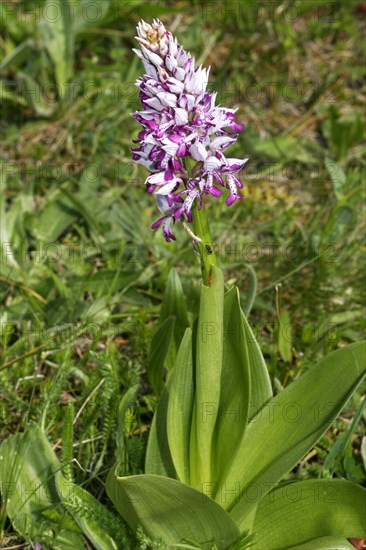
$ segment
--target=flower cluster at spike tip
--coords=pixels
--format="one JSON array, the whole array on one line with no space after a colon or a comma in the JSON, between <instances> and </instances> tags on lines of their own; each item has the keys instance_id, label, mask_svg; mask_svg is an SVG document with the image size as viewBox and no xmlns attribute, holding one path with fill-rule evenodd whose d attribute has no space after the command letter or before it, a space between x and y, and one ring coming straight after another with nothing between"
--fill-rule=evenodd
<instances>
[{"instance_id":1,"label":"flower cluster at spike tip","mask_svg":"<svg viewBox=\"0 0 366 550\"><path fill-rule=\"evenodd\" d=\"M138 24L137 31L141 50L133 49L143 62L146 74L137 80L137 85L140 91L139 96L144 109L131 115L144 127L134 142L141 145L133 150L133 159L147 167L151 174L146 181L147 190L155 195L158 207L163 216L152 225L153 230L162 224L166 241L176 240L171 231L171 222L186 219L192 221L192 208L194 201L198 201L199 209L202 205L202 195L207 192L215 197L222 195L222 187L230 190L226 202L228 206L241 197L238 191L243 185L237 175L248 159L226 158L223 151L235 142L243 126L235 122L234 117L236 110L215 106L216 94L206 91L209 69L194 66L194 58L181 47L172 35L159 20L154 20L152 26L142 21ZM189 175L186 169L185 160L188 156L197 163Z\"/></svg>"}]
</instances>

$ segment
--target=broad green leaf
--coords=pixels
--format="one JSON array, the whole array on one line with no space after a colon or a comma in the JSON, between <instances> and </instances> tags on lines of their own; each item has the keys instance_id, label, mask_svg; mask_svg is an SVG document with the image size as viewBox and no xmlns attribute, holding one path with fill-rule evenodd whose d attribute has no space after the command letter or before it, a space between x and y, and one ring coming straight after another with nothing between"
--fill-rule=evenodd
<instances>
[{"instance_id":1,"label":"broad green leaf","mask_svg":"<svg viewBox=\"0 0 366 550\"><path fill-rule=\"evenodd\" d=\"M366 471L366 437L365 435L362 439L361 446L361 456L362 458L365 471Z\"/></svg>"},{"instance_id":2,"label":"broad green leaf","mask_svg":"<svg viewBox=\"0 0 366 550\"><path fill-rule=\"evenodd\" d=\"M0 96L2 100L2 101L6 100L10 101L19 105L26 106L27 102L25 98L18 94L13 91L7 87L7 81L0 80Z\"/></svg>"},{"instance_id":3,"label":"broad green leaf","mask_svg":"<svg viewBox=\"0 0 366 550\"><path fill-rule=\"evenodd\" d=\"M179 276L176 270L172 268L169 274L164 294L164 297L160 317L160 323L161 323L170 317L175 317L174 332L174 345L171 349L168 359L168 368L172 368L175 362L175 358L186 329L189 325L185 299L182 284Z\"/></svg>"},{"instance_id":4,"label":"broad green leaf","mask_svg":"<svg viewBox=\"0 0 366 550\"><path fill-rule=\"evenodd\" d=\"M72 278L69 282L70 286L78 290L82 290L94 293L98 293L98 296L102 296L112 288L114 291L118 291L126 287L137 280L141 272L127 271L117 273L113 270L102 270L95 273Z\"/></svg>"},{"instance_id":5,"label":"broad green leaf","mask_svg":"<svg viewBox=\"0 0 366 550\"><path fill-rule=\"evenodd\" d=\"M175 478L176 474L168 442L167 427L167 414L169 394L169 378L163 390L151 425L146 452L145 463L145 473Z\"/></svg>"},{"instance_id":6,"label":"broad green leaf","mask_svg":"<svg viewBox=\"0 0 366 550\"><path fill-rule=\"evenodd\" d=\"M66 480L60 471L56 473L55 479L57 492L63 505L73 518L93 545L96 550L118 550L118 545L111 535L110 530L116 531L116 527L112 528L117 524L116 518L100 503L88 492L75 484ZM124 536L124 532L120 532L120 537Z\"/></svg>"},{"instance_id":7,"label":"broad green leaf","mask_svg":"<svg viewBox=\"0 0 366 550\"><path fill-rule=\"evenodd\" d=\"M347 450L348 455L343 458L341 465L341 471L345 473L345 477L349 480L355 483L361 484L366 482L366 477L364 468L362 463L357 460L352 454L352 447Z\"/></svg>"},{"instance_id":8,"label":"broad green leaf","mask_svg":"<svg viewBox=\"0 0 366 550\"><path fill-rule=\"evenodd\" d=\"M73 12L74 16L73 21L73 25L75 33L82 31L86 27L90 26L95 27L104 21L103 20L109 9L110 5L110 0L78 0L77 4L73 4ZM125 14L129 6L127 3L126 6L124 5L120 12L116 10L116 14L120 13ZM135 2L131 8L132 10L135 6ZM117 3L114 7L118 7Z\"/></svg>"},{"instance_id":9,"label":"broad green leaf","mask_svg":"<svg viewBox=\"0 0 366 550\"><path fill-rule=\"evenodd\" d=\"M175 317L169 317L156 327L156 328L152 336L151 341L148 360L148 366L147 370L150 382L154 392L158 395L160 394L163 383L163 369L170 346L173 338L175 321Z\"/></svg>"},{"instance_id":10,"label":"broad green leaf","mask_svg":"<svg viewBox=\"0 0 366 550\"><path fill-rule=\"evenodd\" d=\"M124 234L124 237L134 244L132 250L133 258L138 257L141 250L142 243L144 242L143 229L141 221L141 213L139 209L139 205L134 203L134 201L130 202L120 199L112 205L110 212L111 219L114 220L115 227ZM149 266L145 268L145 272L149 275L149 280L151 277L151 270Z\"/></svg>"},{"instance_id":11,"label":"broad green leaf","mask_svg":"<svg viewBox=\"0 0 366 550\"><path fill-rule=\"evenodd\" d=\"M287 362L291 362L292 358L292 339L291 322L289 313L285 309L281 313L279 326L278 329L278 346L279 352L283 361Z\"/></svg>"},{"instance_id":12,"label":"broad green leaf","mask_svg":"<svg viewBox=\"0 0 366 550\"><path fill-rule=\"evenodd\" d=\"M102 235L98 226L98 220L95 215L95 211L93 210L92 206L83 200L82 196L73 193L65 186L60 186L59 191L64 194L74 209L78 212L79 216L83 217L88 225L90 234L95 243L96 243L101 247L105 241L104 235Z\"/></svg>"},{"instance_id":13,"label":"broad green leaf","mask_svg":"<svg viewBox=\"0 0 366 550\"><path fill-rule=\"evenodd\" d=\"M236 490L228 496L225 508L231 510L232 517L239 523L243 522L245 517L261 498L308 452L340 412L358 385L365 375L365 343L361 342L347 346L330 354L271 400L267 404L249 424L244 437L241 442L232 465L225 478L225 487ZM256 490L257 498L253 497L252 489Z\"/></svg>"},{"instance_id":14,"label":"broad green leaf","mask_svg":"<svg viewBox=\"0 0 366 550\"><path fill-rule=\"evenodd\" d=\"M134 531L140 525L148 536L161 539L170 545L192 541L202 544L206 543L216 544L217 550L224 550L238 539L239 535L238 528L227 513L216 503L208 497L186 485L176 480L164 477L151 475L143 475L117 478L112 469L108 476L106 486L107 494L119 512Z\"/></svg>"},{"instance_id":15,"label":"broad green leaf","mask_svg":"<svg viewBox=\"0 0 366 550\"><path fill-rule=\"evenodd\" d=\"M3 264L7 263L10 268L17 267L19 266L15 258L11 245L13 241L12 237L9 233L8 222L6 210L6 199L7 177L7 165L1 162L0 165L0 252Z\"/></svg>"},{"instance_id":16,"label":"broad green leaf","mask_svg":"<svg viewBox=\"0 0 366 550\"><path fill-rule=\"evenodd\" d=\"M274 161L287 162L296 160L301 163L308 164L314 164L316 160L313 154L309 151L309 147L305 147L310 143L303 143L299 140L291 136L285 135L280 135L267 140L258 140L253 145L253 149L257 154L268 157Z\"/></svg>"},{"instance_id":17,"label":"broad green leaf","mask_svg":"<svg viewBox=\"0 0 366 550\"><path fill-rule=\"evenodd\" d=\"M249 419L252 419L269 400L273 395L269 374L261 350L249 324L244 314L243 313L242 319L246 339L249 365L250 367L250 379L251 383L250 402Z\"/></svg>"},{"instance_id":18,"label":"broad green leaf","mask_svg":"<svg viewBox=\"0 0 366 550\"><path fill-rule=\"evenodd\" d=\"M34 40L29 38L21 43L11 51L4 57L0 63L0 71L4 70L6 67L11 66L12 68L22 62L28 57L32 54L32 50L34 47Z\"/></svg>"},{"instance_id":19,"label":"broad green leaf","mask_svg":"<svg viewBox=\"0 0 366 550\"><path fill-rule=\"evenodd\" d=\"M98 194L98 188L100 184L101 178L101 172L102 168L99 162L95 162L95 163L88 165L83 171L80 177L78 185L79 189L78 195L80 199L85 201L89 201L93 204L98 205L100 198Z\"/></svg>"},{"instance_id":20,"label":"broad green leaf","mask_svg":"<svg viewBox=\"0 0 366 550\"><path fill-rule=\"evenodd\" d=\"M328 548L329 540L324 540L321 544L312 540L324 537L334 537L348 549L347 537L361 538L366 535L366 490L360 486L351 482L343 480L314 479L310 480L285 484L274 489L259 504L253 527L255 535L253 550L261 550L265 548L271 550L293 549L299 545L303 548L315 549ZM329 546L338 549L340 546ZM322 546L325 542L328 546Z\"/></svg>"},{"instance_id":21,"label":"broad green leaf","mask_svg":"<svg viewBox=\"0 0 366 550\"><path fill-rule=\"evenodd\" d=\"M75 209L71 201L66 197L57 189L49 194L45 202L36 216L32 221L32 229L36 238L48 242L51 250L54 243L74 222L78 218L78 213ZM48 253L46 249L45 254Z\"/></svg>"},{"instance_id":22,"label":"broad green leaf","mask_svg":"<svg viewBox=\"0 0 366 550\"><path fill-rule=\"evenodd\" d=\"M6 440L0 447L0 485L3 502L6 502L6 512L14 528L19 533L27 540L36 540L56 550L62 550L66 548L84 549L84 544L79 528L71 518L66 515L57 493L54 478L56 472L61 469L61 465L54 453L46 437L40 428L35 425L28 428L24 433L13 436Z\"/></svg>"},{"instance_id":23,"label":"broad green leaf","mask_svg":"<svg viewBox=\"0 0 366 550\"><path fill-rule=\"evenodd\" d=\"M91 323L99 323L101 324L108 321L110 313L110 306L106 297L107 296L100 296L95 298L92 303L88 304L88 306L84 308L80 316L80 320L84 323L88 324Z\"/></svg>"},{"instance_id":24,"label":"broad green leaf","mask_svg":"<svg viewBox=\"0 0 366 550\"><path fill-rule=\"evenodd\" d=\"M323 467L323 471L327 474L333 475L335 471L341 471L341 461L344 456L345 446L346 448L347 438L344 436L338 436L324 462Z\"/></svg>"},{"instance_id":25,"label":"broad green leaf","mask_svg":"<svg viewBox=\"0 0 366 550\"><path fill-rule=\"evenodd\" d=\"M347 430L347 434L343 437L338 437L326 459L323 466L324 470L328 470L332 474L338 469L340 468L342 459L345 455L346 448L351 446L352 435L355 431L358 424L363 417L364 410L366 405L366 399L361 399L351 424Z\"/></svg>"},{"instance_id":26,"label":"broad green leaf","mask_svg":"<svg viewBox=\"0 0 366 550\"><path fill-rule=\"evenodd\" d=\"M346 175L339 164L329 159L325 159L325 167L330 176L333 186L333 190L336 197L338 201L343 198L345 190L347 180Z\"/></svg>"},{"instance_id":27,"label":"broad green leaf","mask_svg":"<svg viewBox=\"0 0 366 550\"><path fill-rule=\"evenodd\" d=\"M167 431L170 450L173 461L178 478L181 481L189 485L190 478L189 465L189 451L191 424L194 395L194 376L192 360L192 333L191 329L187 329L180 346L177 356L175 365L170 375L169 394L167 417Z\"/></svg>"},{"instance_id":28,"label":"broad green leaf","mask_svg":"<svg viewBox=\"0 0 366 550\"><path fill-rule=\"evenodd\" d=\"M328 141L331 151L337 160L345 157L350 148L362 141L363 129L361 118L358 112L353 110L343 113L342 114L336 104L331 104L328 109L327 115L322 124L322 129L324 134Z\"/></svg>"},{"instance_id":29,"label":"broad green leaf","mask_svg":"<svg viewBox=\"0 0 366 550\"><path fill-rule=\"evenodd\" d=\"M287 550L343 550L354 550L356 547L342 537L319 537L321 538L311 540L303 544L293 547L285 549Z\"/></svg>"},{"instance_id":30,"label":"broad green leaf","mask_svg":"<svg viewBox=\"0 0 366 550\"><path fill-rule=\"evenodd\" d=\"M65 94L67 83L73 72L74 56L74 40L72 27L73 17L73 10L69 0L47 0L43 9L46 17L39 22L39 30L43 45L46 49L53 63L58 91L59 96L62 98Z\"/></svg>"},{"instance_id":31,"label":"broad green leaf","mask_svg":"<svg viewBox=\"0 0 366 550\"><path fill-rule=\"evenodd\" d=\"M151 304L150 300L138 289L131 286L140 282L140 272L135 280L126 287L123 291L123 299L124 303L133 306L140 308L148 308Z\"/></svg>"},{"instance_id":32,"label":"broad green leaf","mask_svg":"<svg viewBox=\"0 0 366 550\"><path fill-rule=\"evenodd\" d=\"M201 489L203 483L211 483L214 475L213 462L213 439L220 398L220 391L223 349L223 308L224 284L222 272L214 265L212 271L213 283L209 286L201 285L200 309L197 328L195 378L195 397L192 421L190 452L190 478L192 486Z\"/></svg>"},{"instance_id":33,"label":"broad green leaf","mask_svg":"<svg viewBox=\"0 0 366 550\"><path fill-rule=\"evenodd\" d=\"M246 338L243 323L243 318L238 289L234 286L224 297L223 338L223 355L220 386L221 390L216 428L215 463L217 481L221 478L224 469L223 465L229 468L239 442L244 435L248 419L250 399L250 369Z\"/></svg>"},{"instance_id":34,"label":"broad green leaf","mask_svg":"<svg viewBox=\"0 0 366 550\"><path fill-rule=\"evenodd\" d=\"M40 85L27 73L19 72L18 75L20 82L21 80L23 94L28 104L38 115L48 118L53 114L54 110L54 105L47 103L42 89Z\"/></svg>"},{"instance_id":35,"label":"broad green leaf","mask_svg":"<svg viewBox=\"0 0 366 550\"><path fill-rule=\"evenodd\" d=\"M355 214L355 208L351 207L346 202L344 205L340 204L338 206L334 207L324 228L323 233L327 238L327 242L324 238L325 250L329 244L325 244L326 243L338 242L345 234L345 230L351 227ZM326 261L326 254L323 255L324 261ZM332 316L330 316L329 321L331 320Z\"/></svg>"},{"instance_id":36,"label":"broad green leaf","mask_svg":"<svg viewBox=\"0 0 366 550\"><path fill-rule=\"evenodd\" d=\"M255 271L250 264L245 264L246 269L247 268L249 276L249 284L247 290L245 294L245 300L243 306L243 311L246 317L248 316L251 310L256 296L257 288L257 276Z\"/></svg>"}]
</instances>

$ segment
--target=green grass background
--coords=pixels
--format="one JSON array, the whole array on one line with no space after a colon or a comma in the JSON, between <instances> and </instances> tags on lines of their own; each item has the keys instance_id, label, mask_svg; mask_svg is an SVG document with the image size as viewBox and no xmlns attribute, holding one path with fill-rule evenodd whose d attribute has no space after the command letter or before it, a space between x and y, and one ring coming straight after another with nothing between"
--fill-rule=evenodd
<instances>
[{"instance_id":1,"label":"green grass background","mask_svg":"<svg viewBox=\"0 0 366 550\"><path fill-rule=\"evenodd\" d=\"M192 320L196 312L200 269L188 236L179 224L176 228L177 242L168 244L149 228L157 216L156 206L144 189L145 169L131 162L131 143L140 129L129 114L139 108L135 80L144 70L133 52L136 22L158 16L200 63L211 66L209 90L217 90L220 104L238 108L237 119L246 126L229 155L251 158L244 174L244 200L228 208L220 201L207 205L220 265L229 284L238 284L244 305L257 276L257 294L250 315L277 391L329 351L365 337L365 196L365 77L364 72L365 2L323 0L222 2L84 0L74 3L67 22L60 20L56 1L13 0L1 4L1 70L0 321L0 407L1 439L24 429L32 420L42 422L57 452L61 452L62 424L69 403L78 417L74 425L74 474L77 482L105 503L104 481L115 457L118 402L127 389L139 383L139 390L124 437L128 443L128 472L141 473L148 429L156 403L146 375L150 337L158 319L168 274L173 266L179 271ZM344 412L293 475L302 477L330 475L321 468L335 443L345 436L360 399L363 387ZM366 476L360 449L365 423L363 416L341 457L334 462L335 473L365 484ZM2 507L2 548L19 543Z\"/></svg>"}]
</instances>

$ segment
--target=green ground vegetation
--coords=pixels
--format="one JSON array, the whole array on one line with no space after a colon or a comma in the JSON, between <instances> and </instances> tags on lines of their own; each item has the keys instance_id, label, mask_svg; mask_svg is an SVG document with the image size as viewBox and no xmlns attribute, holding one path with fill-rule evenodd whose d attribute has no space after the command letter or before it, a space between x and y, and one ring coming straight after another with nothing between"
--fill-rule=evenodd
<instances>
[{"instance_id":1,"label":"green ground vegetation","mask_svg":"<svg viewBox=\"0 0 366 550\"><path fill-rule=\"evenodd\" d=\"M156 206L144 189L145 169L131 162L131 139L136 139L139 127L129 114L139 108L135 80L144 70L132 51L137 20L159 17L201 64L211 65L210 90L216 89L222 105L238 108L238 120L246 126L230 156L251 158L245 173L244 199L230 208L208 201L208 213L219 263L229 284L236 283L263 350L274 386L278 391L330 351L364 337L365 278L364 137L365 87L363 46L365 3L315 0L267 2L240 2L80 0L64 19L58 17L56 1L11 0L0 5L1 96L0 293L0 402L1 441L35 421L44 428L59 458L67 456L74 481L112 509L105 493L105 479L123 442L126 473L142 473L146 440L160 385L153 390L148 371L151 360L149 342L161 313L168 276L173 266L178 272L188 304L188 322L192 322L197 313L200 267L184 228L176 227L177 242L166 244L161 234L148 229L157 216ZM360 444L365 426L360 388L342 415L292 475L299 478L339 475L365 485L365 445ZM5 502L0 517L1 547L14 546L21 541L6 516ZM121 427L118 405L128 390L131 398ZM149 547L141 535L140 548Z\"/></svg>"}]
</instances>

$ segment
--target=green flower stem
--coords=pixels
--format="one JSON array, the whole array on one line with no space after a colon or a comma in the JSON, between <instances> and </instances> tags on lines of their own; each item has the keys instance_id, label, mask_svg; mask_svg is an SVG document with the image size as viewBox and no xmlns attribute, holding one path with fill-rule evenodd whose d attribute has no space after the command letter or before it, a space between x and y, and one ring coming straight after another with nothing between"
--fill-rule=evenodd
<instances>
[{"instance_id":1,"label":"green flower stem","mask_svg":"<svg viewBox=\"0 0 366 550\"><path fill-rule=\"evenodd\" d=\"M204 285L210 285L210 279L211 269L213 265L217 265L217 261L207 216L204 203L203 204L201 209L199 211L197 201L192 208L192 217L193 233L200 238L202 242L198 241L194 244L200 255L202 274Z\"/></svg>"},{"instance_id":2,"label":"green flower stem","mask_svg":"<svg viewBox=\"0 0 366 550\"><path fill-rule=\"evenodd\" d=\"M210 279L211 269L213 265L217 265L217 261L211 234L204 202L201 209L198 209L197 199L193 205L191 212L192 212L192 223L194 235L202 241L195 241L194 245L200 256L203 281L206 286L210 286ZM193 177L198 168L198 174L201 163L198 163L193 159L189 157L185 157L182 161L187 172Z\"/></svg>"}]
</instances>

